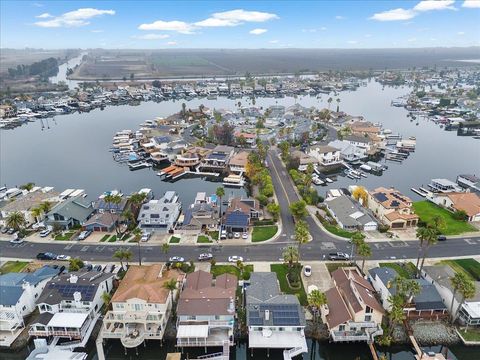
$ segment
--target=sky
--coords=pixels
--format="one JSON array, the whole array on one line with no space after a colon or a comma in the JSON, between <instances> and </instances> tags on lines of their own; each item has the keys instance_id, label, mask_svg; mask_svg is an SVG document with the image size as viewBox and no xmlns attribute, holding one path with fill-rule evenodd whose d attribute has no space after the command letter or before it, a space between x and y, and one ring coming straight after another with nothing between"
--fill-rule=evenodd
<instances>
[{"instance_id":1,"label":"sky","mask_svg":"<svg viewBox=\"0 0 480 360\"><path fill-rule=\"evenodd\" d=\"M116 48L150 49L167 48L392 48L480 46L480 0L390 1L386 0L370 1L288 1L284 0L268 1L100 1L50 1L0 0L0 48Z\"/></svg>"}]
</instances>

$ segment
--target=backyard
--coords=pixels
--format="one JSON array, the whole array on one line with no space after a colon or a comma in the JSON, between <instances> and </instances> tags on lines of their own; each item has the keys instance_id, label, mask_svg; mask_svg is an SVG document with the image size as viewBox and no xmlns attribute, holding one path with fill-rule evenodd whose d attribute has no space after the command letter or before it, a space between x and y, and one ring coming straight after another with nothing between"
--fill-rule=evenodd
<instances>
[{"instance_id":1,"label":"backyard","mask_svg":"<svg viewBox=\"0 0 480 360\"><path fill-rule=\"evenodd\" d=\"M480 281L480 263L474 259L469 258L467 259L445 260L440 263L447 264L451 267L457 272L463 272L473 280L476 281Z\"/></svg>"},{"instance_id":2,"label":"backyard","mask_svg":"<svg viewBox=\"0 0 480 360\"><path fill-rule=\"evenodd\" d=\"M257 226L253 228L252 237L252 242L262 242L271 239L277 232L278 228L275 224L270 226Z\"/></svg>"},{"instance_id":3,"label":"backyard","mask_svg":"<svg viewBox=\"0 0 480 360\"><path fill-rule=\"evenodd\" d=\"M420 201L413 203L414 212L419 216L421 221L428 223L432 221L435 216L439 216L443 221L445 225L442 230L442 234L447 235L456 235L461 234L467 232L473 232L478 230L467 222L462 221L454 219L453 214L447 210L440 207L428 201Z\"/></svg>"},{"instance_id":4,"label":"backyard","mask_svg":"<svg viewBox=\"0 0 480 360\"><path fill-rule=\"evenodd\" d=\"M403 263L392 263L388 262L390 263L379 263L380 268L381 267L387 267L392 269L396 271L398 275L404 278L410 279L414 278L416 273L416 269L415 265L411 262Z\"/></svg>"},{"instance_id":5,"label":"backyard","mask_svg":"<svg viewBox=\"0 0 480 360\"><path fill-rule=\"evenodd\" d=\"M213 275L215 279L218 276L226 273L231 274L237 276L238 279L240 279L240 270L237 266L233 265L212 265L210 271ZM253 272L253 265L244 265L244 277L248 277L249 278L244 280L248 280L250 277L250 273Z\"/></svg>"},{"instance_id":6,"label":"backyard","mask_svg":"<svg viewBox=\"0 0 480 360\"><path fill-rule=\"evenodd\" d=\"M271 264L271 271L276 273L278 278L281 290L283 293L288 294L296 295L299 301L302 306L306 306L308 303L307 296L305 291L304 286L302 281L300 281L301 285L301 289L292 289L289 284L287 280L288 266L287 264Z\"/></svg>"},{"instance_id":7,"label":"backyard","mask_svg":"<svg viewBox=\"0 0 480 360\"><path fill-rule=\"evenodd\" d=\"M5 274L13 272L21 272L29 263L30 262L14 261L7 261L0 269L0 274Z\"/></svg>"}]
</instances>

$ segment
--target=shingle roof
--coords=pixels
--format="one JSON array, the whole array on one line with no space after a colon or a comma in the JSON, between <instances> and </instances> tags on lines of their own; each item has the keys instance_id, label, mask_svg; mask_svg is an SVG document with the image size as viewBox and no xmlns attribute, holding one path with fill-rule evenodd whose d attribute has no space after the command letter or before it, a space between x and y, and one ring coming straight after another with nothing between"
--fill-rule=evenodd
<instances>
[{"instance_id":1,"label":"shingle roof","mask_svg":"<svg viewBox=\"0 0 480 360\"><path fill-rule=\"evenodd\" d=\"M60 203L51 210L48 215L53 214L58 214L68 219L71 218L75 219L81 222L85 221L93 212L93 208L91 203L85 199L80 196L79 197L71 198L64 201Z\"/></svg>"},{"instance_id":2,"label":"shingle roof","mask_svg":"<svg viewBox=\"0 0 480 360\"><path fill-rule=\"evenodd\" d=\"M355 201L345 195L343 195L327 200L327 206L331 209L342 224L349 227L354 226L364 225L371 222L376 223L376 220L359 204Z\"/></svg>"}]
</instances>

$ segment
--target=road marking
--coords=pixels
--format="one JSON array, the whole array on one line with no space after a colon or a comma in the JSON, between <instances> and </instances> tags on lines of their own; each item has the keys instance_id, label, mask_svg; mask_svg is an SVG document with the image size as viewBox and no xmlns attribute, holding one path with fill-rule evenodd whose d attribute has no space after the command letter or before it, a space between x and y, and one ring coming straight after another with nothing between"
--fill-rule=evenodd
<instances>
[{"instance_id":1,"label":"road marking","mask_svg":"<svg viewBox=\"0 0 480 360\"><path fill-rule=\"evenodd\" d=\"M477 244L477 240L473 240L469 238L468 239L464 239L465 241L466 242L470 245L475 245Z\"/></svg>"},{"instance_id":2,"label":"road marking","mask_svg":"<svg viewBox=\"0 0 480 360\"><path fill-rule=\"evenodd\" d=\"M389 242L391 241L387 242L393 247L407 247L410 245L404 241L393 241Z\"/></svg>"},{"instance_id":3,"label":"road marking","mask_svg":"<svg viewBox=\"0 0 480 360\"><path fill-rule=\"evenodd\" d=\"M334 243L332 242L322 242L320 245L321 249L324 250L332 250L336 249L336 247Z\"/></svg>"},{"instance_id":4,"label":"road marking","mask_svg":"<svg viewBox=\"0 0 480 360\"><path fill-rule=\"evenodd\" d=\"M88 250L89 246L83 246L82 249L79 250L82 252L86 252Z\"/></svg>"},{"instance_id":5,"label":"road marking","mask_svg":"<svg viewBox=\"0 0 480 360\"><path fill-rule=\"evenodd\" d=\"M280 184L283 190L287 200L287 201L290 206L290 200L287 193L282 181L276 167L270 154L268 154L268 155L273 166L272 166L276 174Z\"/></svg>"},{"instance_id":6,"label":"road marking","mask_svg":"<svg viewBox=\"0 0 480 360\"><path fill-rule=\"evenodd\" d=\"M97 246L95 249L95 251L102 252L104 250L105 246Z\"/></svg>"},{"instance_id":7,"label":"road marking","mask_svg":"<svg viewBox=\"0 0 480 360\"><path fill-rule=\"evenodd\" d=\"M70 250L75 244L68 244L67 247L66 245L64 249L66 250Z\"/></svg>"}]
</instances>

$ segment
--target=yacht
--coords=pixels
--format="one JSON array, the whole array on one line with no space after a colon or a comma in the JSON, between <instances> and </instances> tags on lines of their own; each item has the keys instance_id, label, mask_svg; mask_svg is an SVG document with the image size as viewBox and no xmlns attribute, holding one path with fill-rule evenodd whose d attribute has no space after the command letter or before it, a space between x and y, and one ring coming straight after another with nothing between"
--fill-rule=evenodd
<instances>
[{"instance_id":1,"label":"yacht","mask_svg":"<svg viewBox=\"0 0 480 360\"><path fill-rule=\"evenodd\" d=\"M223 185L226 186L239 187L243 187L245 182L242 175L235 174L231 174L229 175L223 179Z\"/></svg>"}]
</instances>

